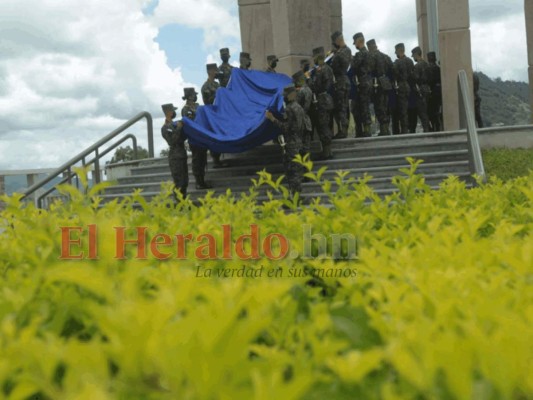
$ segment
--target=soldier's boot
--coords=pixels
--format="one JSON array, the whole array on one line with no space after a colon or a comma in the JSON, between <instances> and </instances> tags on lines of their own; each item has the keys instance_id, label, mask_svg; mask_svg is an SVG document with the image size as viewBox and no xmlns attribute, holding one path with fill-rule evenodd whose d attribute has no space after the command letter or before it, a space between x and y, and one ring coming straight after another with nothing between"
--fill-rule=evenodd
<instances>
[{"instance_id":1,"label":"soldier's boot","mask_svg":"<svg viewBox=\"0 0 533 400\"><path fill-rule=\"evenodd\" d=\"M389 136L390 134L389 129L389 125L387 124L381 124L380 127L380 132L379 136Z\"/></svg>"},{"instance_id":2,"label":"soldier's boot","mask_svg":"<svg viewBox=\"0 0 533 400\"><path fill-rule=\"evenodd\" d=\"M347 130L347 128L342 127L342 129L332 138L335 139L343 139L348 137Z\"/></svg>"},{"instance_id":3,"label":"soldier's boot","mask_svg":"<svg viewBox=\"0 0 533 400\"><path fill-rule=\"evenodd\" d=\"M320 160L329 160L333 159L331 144L324 144L323 147L323 149Z\"/></svg>"},{"instance_id":4,"label":"soldier's boot","mask_svg":"<svg viewBox=\"0 0 533 400\"><path fill-rule=\"evenodd\" d=\"M217 153L211 153L211 155L213 162L213 168L217 169L218 168L222 168L225 166L221 161L221 154Z\"/></svg>"},{"instance_id":5,"label":"soldier's boot","mask_svg":"<svg viewBox=\"0 0 533 400\"><path fill-rule=\"evenodd\" d=\"M197 190L211 189L212 187L213 186L209 183L205 181L204 176L196 176L195 178L196 182L196 186L195 186Z\"/></svg>"},{"instance_id":6,"label":"soldier's boot","mask_svg":"<svg viewBox=\"0 0 533 400\"><path fill-rule=\"evenodd\" d=\"M371 131L371 125L369 124L365 124L363 130L364 130L363 137L370 137L372 136Z\"/></svg>"}]
</instances>

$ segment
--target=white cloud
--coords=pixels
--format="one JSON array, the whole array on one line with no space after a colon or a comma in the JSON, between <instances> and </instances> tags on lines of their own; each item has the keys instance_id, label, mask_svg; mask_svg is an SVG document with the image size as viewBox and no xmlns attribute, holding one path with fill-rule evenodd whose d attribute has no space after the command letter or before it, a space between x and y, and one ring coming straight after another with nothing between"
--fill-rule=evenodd
<instances>
[{"instance_id":1,"label":"white cloud","mask_svg":"<svg viewBox=\"0 0 533 400\"><path fill-rule=\"evenodd\" d=\"M147 21L141 10L144 0L91 1L65 0L26 1L24 7L19 1L3 0L0 4L0 52L7 55L0 60L0 111L1 169L57 166L103 136L140 111L147 110L156 116L160 114L160 104L166 102L181 103L182 88L191 85L184 82L179 68L173 71L168 67L164 53L153 40L159 31ZM156 144L159 138L156 125Z\"/></svg>"},{"instance_id":2,"label":"white cloud","mask_svg":"<svg viewBox=\"0 0 533 400\"><path fill-rule=\"evenodd\" d=\"M230 12L231 8L235 6L235 0L160 0L158 5L154 12L151 22L158 27L175 23L191 28L203 29L204 35L204 44L206 51L215 48L225 47L229 41L240 41L239 21L238 16L234 15Z\"/></svg>"}]
</instances>

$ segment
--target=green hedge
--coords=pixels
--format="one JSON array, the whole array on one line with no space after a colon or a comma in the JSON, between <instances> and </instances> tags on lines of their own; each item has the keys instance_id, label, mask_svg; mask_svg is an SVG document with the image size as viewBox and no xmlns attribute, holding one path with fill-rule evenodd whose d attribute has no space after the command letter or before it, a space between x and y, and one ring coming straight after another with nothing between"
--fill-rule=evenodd
<instances>
[{"instance_id":1,"label":"green hedge","mask_svg":"<svg viewBox=\"0 0 533 400\"><path fill-rule=\"evenodd\" d=\"M498 148L498 149L483 150L483 158L486 171L489 177L494 176L505 181L522 176L527 176L533 169L533 149L516 149Z\"/></svg>"},{"instance_id":2,"label":"green hedge","mask_svg":"<svg viewBox=\"0 0 533 400\"><path fill-rule=\"evenodd\" d=\"M23 206L17 197L4 197L7 207L0 215L0 398L15 399L267 399L524 399L533 397L531 366L533 337L532 278L533 174L505 183L498 181L469 190L455 177L445 181L438 192L429 189L414 167L393 180L400 192L380 200L363 181L346 180L340 172L336 179L340 186L337 195L330 194L331 182L322 182L329 202L286 213L279 199L257 205L254 190L247 196L235 198L231 193L216 199L208 195L199 207L186 200L174 208L169 185L148 205L138 193L120 203L115 201L99 209L98 187L85 196L67 186L62 191L71 194L73 201L42 211ZM279 261L264 258L248 261L215 259L202 262L195 258L195 246L187 246L187 259L159 261L150 253L145 260L135 259L135 248L128 248L126 260L115 260L115 226L146 227L153 233L208 233L220 238L223 224L231 224L234 234L246 233L257 223L263 236L280 232L291 241L291 256ZM302 228L305 224L323 235L351 233L358 237L358 260L303 259ZM61 227L97 225L99 260L61 261ZM284 277L218 277L217 272L244 267L248 270L283 270ZM257 183L281 190L264 172ZM356 270L356 276L336 277L327 271ZM214 270L212 277L198 277L198 271Z\"/></svg>"}]
</instances>

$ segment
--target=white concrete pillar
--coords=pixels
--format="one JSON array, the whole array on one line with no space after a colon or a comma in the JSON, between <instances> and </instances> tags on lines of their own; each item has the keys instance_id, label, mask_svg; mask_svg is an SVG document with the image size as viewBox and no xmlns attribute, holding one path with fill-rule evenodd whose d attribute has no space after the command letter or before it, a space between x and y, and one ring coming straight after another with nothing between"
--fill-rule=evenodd
<instances>
[{"instance_id":1,"label":"white concrete pillar","mask_svg":"<svg viewBox=\"0 0 533 400\"><path fill-rule=\"evenodd\" d=\"M416 0L417 25L418 29L418 45L421 47L424 58L429 50L429 38L428 15L427 0ZM409 54L411 49L406 49L406 53Z\"/></svg>"},{"instance_id":2,"label":"white concrete pillar","mask_svg":"<svg viewBox=\"0 0 533 400\"><path fill-rule=\"evenodd\" d=\"M438 2L439 32L439 41L442 85L443 105L443 115L444 129L448 131L464 128L464 118L461 118L458 84L458 71L465 70L469 78L469 85L473 93L473 78L471 54L471 43L469 9L469 0L447 0Z\"/></svg>"},{"instance_id":3,"label":"white concrete pillar","mask_svg":"<svg viewBox=\"0 0 533 400\"><path fill-rule=\"evenodd\" d=\"M270 0L238 0L239 7L240 27L241 33L242 51L250 53L252 60L252 69L263 70L266 68L266 57L271 54L274 54L274 46L272 24ZM232 54L232 60L238 60L240 54Z\"/></svg>"},{"instance_id":4,"label":"white concrete pillar","mask_svg":"<svg viewBox=\"0 0 533 400\"><path fill-rule=\"evenodd\" d=\"M271 0L271 13L274 43L274 52L280 60L276 71L290 75L299 70L301 58L310 58L314 47L324 46L327 52L332 47L330 37L331 33L331 20L323 17L332 15L332 11L341 14L341 10L333 10L333 6L329 1L317 0ZM337 8L342 4L336 4Z\"/></svg>"}]
</instances>

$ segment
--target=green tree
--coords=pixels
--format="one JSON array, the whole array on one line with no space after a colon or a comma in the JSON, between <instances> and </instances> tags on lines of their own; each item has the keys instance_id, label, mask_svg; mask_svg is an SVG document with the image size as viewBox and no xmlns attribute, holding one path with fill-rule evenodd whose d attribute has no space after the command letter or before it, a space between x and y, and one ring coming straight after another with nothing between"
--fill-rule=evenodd
<instances>
[{"instance_id":1,"label":"green tree","mask_svg":"<svg viewBox=\"0 0 533 400\"><path fill-rule=\"evenodd\" d=\"M141 146L137 146L137 157L135 157L134 151L132 147L128 145L127 147L118 147L115 152L112 159L111 158L111 163L116 163L120 162L136 160L149 158L149 152Z\"/></svg>"}]
</instances>

